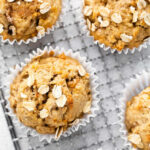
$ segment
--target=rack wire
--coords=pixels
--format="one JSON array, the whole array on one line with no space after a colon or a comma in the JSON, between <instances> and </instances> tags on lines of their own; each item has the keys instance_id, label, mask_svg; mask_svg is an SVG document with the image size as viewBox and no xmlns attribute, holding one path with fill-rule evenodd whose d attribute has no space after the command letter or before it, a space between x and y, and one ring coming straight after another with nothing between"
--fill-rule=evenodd
<instances>
[{"instance_id":1,"label":"rack wire","mask_svg":"<svg viewBox=\"0 0 150 150\"><path fill-rule=\"evenodd\" d=\"M28 45L24 44L20 46L17 45L11 46L8 44L4 44L0 43L0 99L0 103L3 108L13 143L16 150L49 150L47 149L56 150L82 150L98 150L100 147L104 150L126 150L130 149L126 146L124 146L124 141L122 137L122 133L119 132L120 126L118 123L119 121L118 113L120 110L119 103L119 99L121 96L121 92L125 86L125 83L129 81L130 78L135 76L135 74L143 71L144 70L149 70L150 59L149 58L150 51L150 47L149 47L141 52L136 52L133 54L129 53L128 55L115 53L111 55L110 51L105 52L99 46L94 44L92 39L85 35L80 27L80 19L78 18L79 14L77 12L81 5L80 0L66 0L66 12L63 17L63 23L53 32L40 40L36 43L32 43ZM32 50L36 50L37 47L42 48L47 45L51 45L54 47L58 46L67 49L72 49L75 51L79 51L82 55L87 57L88 61L91 61L96 69L100 84L98 88L100 94L99 98L101 99L100 106L100 110L98 113L96 118L92 119L90 123L85 127L81 128L70 136L65 138L61 138L58 142L54 141L50 144L44 141L41 143L37 137L32 137L30 134L26 135L12 122L11 118L7 114L7 110L5 107L7 101L5 97L7 93L5 93L6 86L2 86L6 79L6 77L9 73L9 68L23 61L28 55Z\"/></svg>"}]
</instances>

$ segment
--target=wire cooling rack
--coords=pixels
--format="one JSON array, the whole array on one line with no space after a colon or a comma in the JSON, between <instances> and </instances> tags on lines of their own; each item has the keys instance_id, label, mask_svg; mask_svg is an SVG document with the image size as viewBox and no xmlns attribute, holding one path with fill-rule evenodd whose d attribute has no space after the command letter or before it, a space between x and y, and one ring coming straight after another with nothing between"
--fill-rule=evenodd
<instances>
[{"instance_id":1,"label":"wire cooling rack","mask_svg":"<svg viewBox=\"0 0 150 150\"><path fill-rule=\"evenodd\" d=\"M130 149L126 146L124 146L124 141L122 137L122 133L119 132L120 128L118 114L120 110L119 105L119 99L121 96L121 92L124 87L126 82L137 73L141 72L144 70L149 70L150 59L149 58L150 51L150 47L149 47L141 52L136 52L133 54L127 54L129 55L122 54L120 55L116 53L112 54L108 51L106 52L98 46L94 44L92 39L87 37L82 31L80 27L80 21L78 11L80 4L80 0L66 0L66 12L63 17L63 23L53 32L40 40L36 43L32 43L28 45L24 44L20 46L17 45L11 46L8 44L4 44L0 43L0 99L0 103L3 109L13 143L16 150L96 150L100 149L105 150L126 150ZM6 81L6 77L9 73L9 68L23 61L28 55L32 50L36 50L37 47L42 48L47 45L51 45L54 47L58 46L63 47L67 49L71 48L75 51L79 51L81 55L86 56L88 60L92 62L94 67L96 68L99 79L100 84L98 88L100 93L99 98L101 99L100 106L100 110L98 113L96 118L92 119L90 123L85 127L81 128L70 136L65 138L61 138L58 142L53 141L50 145L46 141L40 142L37 137L33 137L29 134L27 135L22 132L22 130L13 124L11 118L7 114L7 109L5 108L6 102L5 95L6 97L5 89L6 87L1 85Z\"/></svg>"}]
</instances>

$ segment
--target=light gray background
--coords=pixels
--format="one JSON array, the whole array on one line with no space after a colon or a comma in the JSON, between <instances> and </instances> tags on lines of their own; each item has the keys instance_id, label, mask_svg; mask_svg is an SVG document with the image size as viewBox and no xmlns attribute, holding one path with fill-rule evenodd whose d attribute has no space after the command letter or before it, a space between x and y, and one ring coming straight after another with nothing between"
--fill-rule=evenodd
<instances>
[{"instance_id":1,"label":"light gray background","mask_svg":"<svg viewBox=\"0 0 150 150\"><path fill-rule=\"evenodd\" d=\"M8 68L13 66L18 63L22 62L25 58L29 56L27 55L38 47L42 48L49 43L54 47L58 46L63 47L67 49L72 49L75 51L80 51L81 55L86 56L88 61L92 61L93 65L97 70L97 74L99 78L99 89L100 95L99 97L101 101L100 104L100 110L98 113L97 117L92 120L90 124L85 127L80 128L77 132L66 138L62 138L59 142L54 142L51 144L44 142L39 142L38 138L29 135L25 135L19 128L12 124L11 119L7 115L5 107L6 100L4 100L5 96L5 87L1 87L1 102L3 110L0 105L0 141L3 146L7 143L7 147L0 147L0 150L13 150L10 140L14 143L15 149L20 150L81 150L79 149L88 150L98 150L100 147L104 150L117 150L130 149L124 146L124 141L121 137L123 135L119 132L120 126L118 125L119 119L118 115L119 109L119 99L126 82L137 73L141 72L144 70L149 70L150 61L149 57L150 51L150 47L149 47L141 52L136 52L133 54L124 55L126 54L111 54L110 51L106 52L98 46L93 44L93 40L87 37L82 31L80 27L80 19L78 19L79 13L78 15L77 11L80 5L79 0L66 0L67 2L66 14L64 15L64 19L62 24L53 32L40 40L36 43L32 43L28 45L24 44L20 46L15 45L11 46L8 44L0 44L0 78L1 84L6 81L6 76L8 73ZM7 127L2 111L5 111L5 118L7 119L8 129Z\"/></svg>"}]
</instances>

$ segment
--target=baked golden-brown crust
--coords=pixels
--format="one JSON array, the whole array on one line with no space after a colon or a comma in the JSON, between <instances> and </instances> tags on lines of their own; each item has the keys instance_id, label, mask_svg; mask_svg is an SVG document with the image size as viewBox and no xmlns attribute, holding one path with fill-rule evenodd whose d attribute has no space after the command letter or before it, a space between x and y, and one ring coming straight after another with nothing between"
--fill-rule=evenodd
<instances>
[{"instance_id":1,"label":"baked golden-brown crust","mask_svg":"<svg viewBox=\"0 0 150 150\"><path fill-rule=\"evenodd\" d=\"M131 141L133 145L134 146L140 149L147 150L149 150L150 148L150 87L149 87L145 89L141 92L141 93L134 97L129 101L127 103L126 109L125 122L128 132L128 137L129 141Z\"/></svg>"},{"instance_id":2,"label":"baked golden-brown crust","mask_svg":"<svg viewBox=\"0 0 150 150\"><path fill-rule=\"evenodd\" d=\"M23 40L27 41L26 40L33 37L37 36L38 33L43 34L47 31L47 28L51 28L56 22L60 14L61 10L61 0L29 0L13 0L13 2L9 2L9 0L1 0L0 3L0 25L2 25L3 26L2 31L0 28L0 35L2 35L4 39L10 39L11 41L15 39L18 41Z\"/></svg>"},{"instance_id":3,"label":"baked golden-brown crust","mask_svg":"<svg viewBox=\"0 0 150 150\"><path fill-rule=\"evenodd\" d=\"M49 54L45 53L44 55L34 58L30 63L26 65L23 69L16 77L10 87L10 97L9 99L11 106L19 119L24 125L31 127L35 129L40 133L44 134L49 133L55 133L58 128L65 130L70 126L75 123L77 123L78 119L81 118L84 113L90 113L91 101L91 95L89 79L89 75L77 60L66 56L63 54L57 56L53 56L53 51Z\"/></svg>"},{"instance_id":4,"label":"baked golden-brown crust","mask_svg":"<svg viewBox=\"0 0 150 150\"><path fill-rule=\"evenodd\" d=\"M83 11L90 33L94 38L96 40L103 44L119 51L120 51L125 48L129 48L131 49L138 46L143 43L144 40L150 36L150 1L148 0L85 0L84 10Z\"/></svg>"}]
</instances>

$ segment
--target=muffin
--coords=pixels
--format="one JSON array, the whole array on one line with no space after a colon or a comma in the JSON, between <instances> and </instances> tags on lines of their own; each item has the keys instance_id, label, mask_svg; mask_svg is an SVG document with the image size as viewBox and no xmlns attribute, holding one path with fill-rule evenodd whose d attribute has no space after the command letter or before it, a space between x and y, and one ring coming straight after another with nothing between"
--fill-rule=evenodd
<instances>
[{"instance_id":1,"label":"muffin","mask_svg":"<svg viewBox=\"0 0 150 150\"><path fill-rule=\"evenodd\" d=\"M35 37L39 35L44 35L48 28L52 28L52 27L56 22L60 14L61 10L61 0L1 0L0 3L0 34L3 38L4 40L9 39L10 41L17 40L18 42L21 40L27 41L27 39Z\"/></svg>"},{"instance_id":2,"label":"muffin","mask_svg":"<svg viewBox=\"0 0 150 150\"><path fill-rule=\"evenodd\" d=\"M134 147L144 150L149 150L150 148L150 87L148 87L145 89L139 94L138 95L133 97L130 101L128 101L126 106L125 121L126 127L128 131L128 140L132 143Z\"/></svg>"},{"instance_id":3,"label":"muffin","mask_svg":"<svg viewBox=\"0 0 150 150\"><path fill-rule=\"evenodd\" d=\"M136 47L138 47L143 43L145 39L150 37L150 1L148 0L84 0L84 7L83 11L87 26L90 32L90 35L94 37L94 40L98 41L100 43L117 50L120 51L127 48L132 49Z\"/></svg>"},{"instance_id":4,"label":"muffin","mask_svg":"<svg viewBox=\"0 0 150 150\"><path fill-rule=\"evenodd\" d=\"M10 87L10 97L9 99L11 107L20 121L26 126L33 128L40 134L56 134L56 137L64 131L69 127L78 123L79 119L83 117L84 114L89 114L91 109L91 104L92 100L91 95L89 75L81 64L77 60L65 55L64 53L55 56L53 50L49 53L45 53L40 56L35 57L17 74Z\"/></svg>"}]
</instances>

